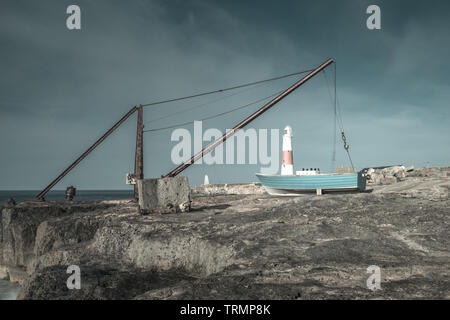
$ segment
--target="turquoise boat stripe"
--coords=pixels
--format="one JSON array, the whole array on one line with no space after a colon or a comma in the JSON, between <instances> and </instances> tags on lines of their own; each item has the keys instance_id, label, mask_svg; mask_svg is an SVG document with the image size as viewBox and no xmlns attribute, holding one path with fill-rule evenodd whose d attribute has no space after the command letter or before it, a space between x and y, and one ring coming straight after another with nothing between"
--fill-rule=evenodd
<instances>
[{"instance_id":1,"label":"turquoise boat stripe","mask_svg":"<svg viewBox=\"0 0 450 320\"><path fill-rule=\"evenodd\" d=\"M361 180L359 185L358 182L358 173L353 174L326 175L306 176L298 176L264 175L256 174L263 186L278 189L320 189L343 188L356 188L361 187ZM365 189L365 182L364 187Z\"/></svg>"}]
</instances>

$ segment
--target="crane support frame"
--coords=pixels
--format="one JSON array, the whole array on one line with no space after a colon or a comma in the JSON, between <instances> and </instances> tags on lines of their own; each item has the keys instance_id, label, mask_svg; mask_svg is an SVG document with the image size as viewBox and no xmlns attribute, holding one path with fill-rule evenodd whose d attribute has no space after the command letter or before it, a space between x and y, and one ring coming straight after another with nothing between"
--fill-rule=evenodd
<instances>
[{"instance_id":1,"label":"crane support frame","mask_svg":"<svg viewBox=\"0 0 450 320\"><path fill-rule=\"evenodd\" d=\"M229 130L221 137L217 139L186 161L170 172L162 177L173 177L177 175L194 163L199 159L210 152L216 147L228 139L240 129L244 127L258 117L268 110L287 96L299 87L305 83L321 71L334 62L333 59L330 58L313 70L307 75L293 84L279 95L266 104L258 110L236 125L233 129Z\"/></svg>"}]
</instances>

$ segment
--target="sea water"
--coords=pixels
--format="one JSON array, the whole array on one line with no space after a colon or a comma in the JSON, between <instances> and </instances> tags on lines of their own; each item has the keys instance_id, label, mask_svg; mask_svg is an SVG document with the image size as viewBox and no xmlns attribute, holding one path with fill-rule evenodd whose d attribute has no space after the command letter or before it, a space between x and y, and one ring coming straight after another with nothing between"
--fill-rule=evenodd
<instances>
[{"instance_id":1,"label":"sea water","mask_svg":"<svg viewBox=\"0 0 450 320\"><path fill-rule=\"evenodd\" d=\"M18 294L19 288L19 284L17 283L13 283L6 280L0 280L0 300L15 300Z\"/></svg>"},{"instance_id":2,"label":"sea water","mask_svg":"<svg viewBox=\"0 0 450 320\"><path fill-rule=\"evenodd\" d=\"M77 190L75 195L74 200L108 200L133 199L133 190L132 189L128 190ZM0 190L0 206L8 200L9 198L13 198L17 203L23 202L25 200L34 200L36 196L41 191L8 191ZM51 190L45 197L46 200L65 200L65 190Z\"/></svg>"},{"instance_id":3,"label":"sea water","mask_svg":"<svg viewBox=\"0 0 450 320\"><path fill-rule=\"evenodd\" d=\"M133 190L77 190L74 200L112 200L129 199L133 198ZM40 191L0 191L0 206L10 198L13 198L17 204L26 200L33 200ZM12 283L6 280L0 280L0 300L12 300L16 299L19 289L19 285L16 283ZM55 190L48 193L45 198L47 200L65 200L65 190Z\"/></svg>"}]
</instances>

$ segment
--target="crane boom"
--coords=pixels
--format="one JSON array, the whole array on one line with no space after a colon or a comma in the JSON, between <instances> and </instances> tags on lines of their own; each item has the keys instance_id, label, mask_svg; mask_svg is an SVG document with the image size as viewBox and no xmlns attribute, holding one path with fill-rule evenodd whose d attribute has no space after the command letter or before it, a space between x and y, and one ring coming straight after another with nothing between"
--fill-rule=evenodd
<instances>
[{"instance_id":1,"label":"crane boom","mask_svg":"<svg viewBox=\"0 0 450 320\"><path fill-rule=\"evenodd\" d=\"M303 84L305 83L321 71L334 62L333 59L330 58L316 68L307 75L295 83L285 90L279 95L266 104L258 110L239 123L232 129L228 131L221 137L217 139L213 142L204 148L199 152L170 172L163 177L173 177L177 175L206 154L207 154L234 134L240 129L244 127L279 102Z\"/></svg>"}]
</instances>

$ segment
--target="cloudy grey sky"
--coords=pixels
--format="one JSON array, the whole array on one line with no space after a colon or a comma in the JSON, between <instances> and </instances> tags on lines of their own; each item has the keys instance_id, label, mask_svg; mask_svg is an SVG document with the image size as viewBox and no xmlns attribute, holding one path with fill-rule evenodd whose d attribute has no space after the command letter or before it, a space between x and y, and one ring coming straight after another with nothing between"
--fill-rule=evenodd
<instances>
[{"instance_id":1,"label":"cloudy grey sky","mask_svg":"<svg viewBox=\"0 0 450 320\"><path fill-rule=\"evenodd\" d=\"M214 1L210 0L182 1L45 0L41 1L2 0L0 8L0 189L40 189L47 184L134 105L225 87L310 68L331 57L337 61L339 98L346 132L355 165L359 168L386 164L425 165L449 165L450 75L450 1L344 1L250 1ZM249 126L256 128L281 128L290 123L294 132L294 166L330 168L333 127L332 107L325 78L319 75ZM125 174L133 171L136 120L135 115L55 187L60 190L71 184L83 189L126 189ZM191 112L180 113L184 109L220 98L211 97L145 109L146 129L201 118L244 104L290 85L296 79L287 79L249 90ZM157 177L173 169L169 154L175 143L170 141L171 130L145 134L145 177ZM194 185L202 182L204 174L208 174L212 183L255 181L254 173L259 171L260 165L195 165L183 172ZM204 128L228 129L259 107L255 106L203 123ZM66 27L66 8L71 4L80 5L82 13L82 31L69 31ZM368 30L366 8L373 3L381 7L381 30ZM348 165L341 144L338 140L337 164ZM181 114L156 122L149 121L175 112Z\"/></svg>"}]
</instances>

